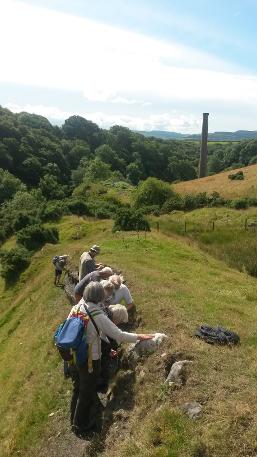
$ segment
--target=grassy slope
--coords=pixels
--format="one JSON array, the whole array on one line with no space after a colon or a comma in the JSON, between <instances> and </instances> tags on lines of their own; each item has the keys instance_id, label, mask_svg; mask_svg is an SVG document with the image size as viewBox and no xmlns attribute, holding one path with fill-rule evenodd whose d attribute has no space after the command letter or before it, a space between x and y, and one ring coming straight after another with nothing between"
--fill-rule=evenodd
<instances>
[{"instance_id":1,"label":"grassy slope","mask_svg":"<svg viewBox=\"0 0 257 457\"><path fill-rule=\"evenodd\" d=\"M257 197L257 165L252 165L235 170L224 172L203 178L184 182L173 185L174 190L181 194L190 193L206 192L210 194L215 191L219 192L224 198L233 199L243 197ZM228 175L236 172L243 169L245 179L241 181L236 180L232 181L228 179Z\"/></svg>"},{"instance_id":2,"label":"grassy slope","mask_svg":"<svg viewBox=\"0 0 257 457\"><path fill-rule=\"evenodd\" d=\"M190 357L194 361L189 370L187 383L179 389L170 390L163 387L164 371L161 359L157 356L150 357L142 367L130 394L133 405L125 431L118 424L118 432L112 429L106 440L105 456L180 456L250 456L257 452L257 396L256 392L257 374L256 354L257 338L257 283L255 279L231 269L206 254L179 241L154 232L139 240L127 234L124 241L110 233L110 223L105 221L90 223L80 220L84 238L75 242L72 238L77 229L78 218L65 218L60 225L62 237L60 247L47 246L34 257L32 265L22 278L15 290L4 291L1 283L0 360L1 366L0 387L4 394L0 398L0 439L0 456L16 455L16 451L24 449L19 455L35 455L25 448L41 442L51 435L52 418L47 416L53 411L61 417L66 410L70 387L60 374L61 366L51 340L56 325L66 315L69 308L61 290L52 286L53 273L51 266L51 257L57 252L69 252L75 261L84 247L96 242L102 245L101 261L123 269L143 319L142 331L165 331L170 337L165 349L167 353L181 352L181 357ZM193 337L195 327L203 322L226 325L239 333L243 344L235 349L209 346ZM179 408L185 401L199 401L203 406L203 416L197 421L192 421L182 414Z\"/></svg>"},{"instance_id":3,"label":"grassy slope","mask_svg":"<svg viewBox=\"0 0 257 457\"><path fill-rule=\"evenodd\" d=\"M250 208L246 210L236 210L223 207L221 208L204 208L185 213L176 211L170 214L164 215L158 218L151 216L151 221L153 228L159 226L160 231L165 234L174 236L174 234L185 236L191 240L195 240L202 249L220 259L225 261L228 265L257 277L257 244L256 240L257 208ZM247 222L247 231L245 229Z\"/></svg>"}]
</instances>

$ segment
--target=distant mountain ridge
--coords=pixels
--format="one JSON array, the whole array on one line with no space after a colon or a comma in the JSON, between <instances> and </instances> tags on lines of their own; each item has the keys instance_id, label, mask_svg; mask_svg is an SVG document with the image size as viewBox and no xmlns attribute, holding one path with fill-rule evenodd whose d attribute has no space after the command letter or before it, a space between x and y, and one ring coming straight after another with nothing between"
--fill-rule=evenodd
<instances>
[{"instance_id":1,"label":"distant mountain ridge","mask_svg":"<svg viewBox=\"0 0 257 457\"><path fill-rule=\"evenodd\" d=\"M238 130L234 132L217 132L209 133L208 138L209 141L238 141L246 139L257 139L257 131ZM136 132L148 137L154 137L163 139L186 140L200 140L202 134L183 134L176 132L163 131L155 130L150 131L140 131Z\"/></svg>"}]
</instances>

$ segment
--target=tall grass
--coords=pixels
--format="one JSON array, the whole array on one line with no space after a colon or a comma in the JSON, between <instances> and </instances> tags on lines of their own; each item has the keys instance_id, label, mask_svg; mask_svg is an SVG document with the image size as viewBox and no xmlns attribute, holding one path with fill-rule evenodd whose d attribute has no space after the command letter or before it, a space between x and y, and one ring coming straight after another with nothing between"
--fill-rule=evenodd
<instances>
[{"instance_id":1,"label":"tall grass","mask_svg":"<svg viewBox=\"0 0 257 457\"><path fill-rule=\"evenodd\" d=\"M224 219L219 220L215 220L215 224L202 213L202 217L197 217L196 210L190 222L190 212L187 219L183 213L174 214L170 217L166 216L158 220L160 231L168 235L172 233L181 236L189 238L197 242L202 249L219 259L223 260L230 266L253 276L257 277L257 231L256 233L249 229L247 230L244 229L244 217L238 218L237 222L233 224L227 224ZM156 218L152 222L152 227L156 228ZM213 210L213 221L215 218L215 210ZM224 213L228 210L224 209Z\"/></svg>"},{"instance_id":2,"label":"tall grass","mask_svg":"<svg viewBox=\"0 0 257 457\"><path fill-rule=\"evenodd\" d=\"M230 266L253 276L257 277L257 236L255 233L243 232L236 232L232 233L221 229L219 231L210 233L204 233L197 237L199 241L200 246L209 253L225 261Z\"/></svg>"}]
</instances>

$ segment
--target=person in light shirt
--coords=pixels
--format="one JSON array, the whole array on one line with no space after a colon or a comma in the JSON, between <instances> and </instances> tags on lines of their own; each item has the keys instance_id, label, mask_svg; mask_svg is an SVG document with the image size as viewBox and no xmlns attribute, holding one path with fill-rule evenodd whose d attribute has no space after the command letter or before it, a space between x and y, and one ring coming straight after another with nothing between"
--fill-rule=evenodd
<instances>
[{"instance_id":1,"label":"person in light shirt","mask_svg":"<svg viewBox=\"0 0 257 457\"><path fill-rule=\"evenodd\" d=\"M114 291L109 301L111 305L119 304L123 301L125 302L127 310L130 310L134 305L132 297L130 292L128 288L125 284L122 283L122 278L121 276L116 274L109 277L109 282L111 282L112 283L114 287Z\"/></svg>"},{"instance_id":2,"label":"person in light shirt","mask_svg":"<svg viewBox=\"0 0 257 457\"><path fill-rule=\"evenodd\" d=\"M98 282L90 282L86 287L83 294L83 299L76 305L72 309L70 315L79 311L86 314L88 310L98 330L98 333L91 319L87 326L87 339L89 350L92 355L92 368L90 371L87 363L85 366L78 366L77 370L78 374L73 383L73 392L71 404L71 421L73 431L78 435L94 430L96 425L96 407L98 398L97 395L97 383L100 373L101 345L102 340L108 342L108 338L112 338L119 344L122 342L131 342L142 341L152 339L154 335L150 334L139 334L123 332L107 317L102 308L102 304L105 298L104 289L102 285Z\"/></svg>"},{"instance_id":3,"label":"person in light shirt","mask_svg":"<svg viewBox=\"0 0 257 457\"><path fill-rule=\"evenodd\" d=\"M87 275L92 272L96 270L101 270L104 266L104 265L100 263L98 265L95 261L95 257L100 253L100 247L96 245L93 245L88 252L83 252L80 258L79 269L79 281L80 281Z\"/></svg>"}]
</instances>

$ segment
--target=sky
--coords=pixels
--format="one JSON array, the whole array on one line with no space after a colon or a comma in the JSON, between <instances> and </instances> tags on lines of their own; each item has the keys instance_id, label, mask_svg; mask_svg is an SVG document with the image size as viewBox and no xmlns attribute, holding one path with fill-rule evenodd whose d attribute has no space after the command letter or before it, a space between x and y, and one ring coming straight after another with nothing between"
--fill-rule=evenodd
<instances>
[{"instance_id":1,"label":"sky","mask_svg":"<svg viewBox=\"0 0 257 457\"><path fill-rule=\"evenodd\" d=\"M199 133L201 129L202 112L209 112L209 131L257 130L257 64L256 53L257 29L257 0L69 0L0 0L0 104L15 112L26 111L46 116L51 122L60 124L71 115L77 114L95 122L101 127L108 128L113 125L122 125L135 130L162 130L186 133Z\"/></svg>"}]
</instances>

